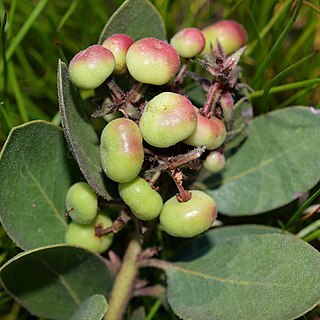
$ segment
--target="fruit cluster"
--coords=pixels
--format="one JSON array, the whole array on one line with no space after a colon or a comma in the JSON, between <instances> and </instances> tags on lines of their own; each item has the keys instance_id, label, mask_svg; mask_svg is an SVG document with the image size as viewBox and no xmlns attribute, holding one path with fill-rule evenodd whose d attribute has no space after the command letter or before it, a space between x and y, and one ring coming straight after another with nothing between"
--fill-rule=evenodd
<instances>
[{"instance_id":1,"label":"fruit cluster","mask_svg":"<svg viewBox=\"0 0 320 320\"><path fill-rule=\"evenodd\" d=\"M232 117L234 98L230 92L238 77L236 66L241 54L239 48L246 44L246 33L242 26L233 21L224 20L210 26L202 31L196 28L185 28L172 37L170 43L151 37L144 38L134 42L127 34L115 34L106 39L101 45L93 45L75 55L69 65L69 75L74 85L81 89L95 89L105 83L109 89L109 95L92 116L103 117L108 123L102 131L100 149L102 167L108 178L118 183L119 195L130 211L138 220L147 221L159 217L161 226L170 235L180 237L193 237L207 230L216 219L217 211L215 200L200 190L186 191L182 185L190 169L198 170L203 166L211 172L219 172L223 168L225 161L223 153L229 121ZM72 220L66 236L67 242L71 243L77 228L84 232L91 232L98 223L103 223L103 227L110 226L111 222L97 213L97 197L86 183L76 183L69 191L67 197L67 206ZM202 108L195 107L182 90L181 86L186 75L201 84L206 93L206 101ZM176 185L178 193L163 203L164 190L154 185L163 172L166 172ZM201 57L197 60L210 74L212 79L203 81L193 73L186 71L190 61L195 61L196 56ZM130 91L125 92L117 85L115 78L122 77L128 81L135 81ZM109 243L111 238L102 240ZM239 50L229 57L234 50ZM76 193L81 193L80 199Z\"/></svg>"}]
</instances>

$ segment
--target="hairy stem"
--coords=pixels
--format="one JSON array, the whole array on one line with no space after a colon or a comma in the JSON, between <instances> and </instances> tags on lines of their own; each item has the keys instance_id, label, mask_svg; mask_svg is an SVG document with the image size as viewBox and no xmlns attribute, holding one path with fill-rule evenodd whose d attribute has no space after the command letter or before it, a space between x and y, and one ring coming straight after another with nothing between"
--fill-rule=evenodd
<instances>
[{"instance_id":1,"label":"hairy stem","mask_svg":"<svg viewBox=\"0 0 320 320\"><path fill-rule=\"evenodd\" d=\"M139 240L137 238L133 238L130 242L128 246L120 269L115 281L111 294L109 302L109 307L107 312L103 320L122 320L128 303L132 295L134 284L134 282L138 272L139 266L137 259L142 250Z\"/></svg>"},{"instance_id":2,"label":"hairy stem","mask_svg":"<svg viewBox=\"0 0 320 320\"><path fill-rule=\"evenodd\" d=\"M219 83L217 82L210 87L205 104L201 111L201 114L206 117L207 117L211 110L212 103L220 87Z\"/></svg>"}]
</instances>

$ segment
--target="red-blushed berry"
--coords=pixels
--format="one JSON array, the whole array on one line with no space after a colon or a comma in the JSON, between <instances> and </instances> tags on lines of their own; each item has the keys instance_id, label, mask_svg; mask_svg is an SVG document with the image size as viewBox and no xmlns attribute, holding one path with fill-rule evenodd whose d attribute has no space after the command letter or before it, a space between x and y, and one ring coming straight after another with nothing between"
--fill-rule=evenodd
<instances>
[{"instance_id":1,"label":"red-blushed berry","mask_svg":"<svg viewBox=\"0 0 320 320\"><path fill-rule=\"evenodd\" d=\"M102 166L105 173L109 178L117 182L128 182L136 178L141 170L144 159L144 152L142 142L142 136L138 125L133 121L126 118L118 118L108 123L105 127L101 135L100 151Z\"/></svg>"},{"instance_id":2,"label":"red-blushed berry","mask_svg":"<svg viewBox=\"0 0 320 320\"><path fill-rule=\"evenodd\" d=\"M114 70L115 66L115 60L114 56L111 51L107 49L100 45L93 45L76 54L70 62L69 67L69 73L71 81L79 88L88 90L97 88L111 75Z\"/></svg>"},{"instance_id":3,"label":"red-blushed berry","mask_svg":"<svg viewBox=\"0 0 320 320\"><path fill-rule=\"evenodd\" d=\"M206 158L203 164L206 169L211 172L214 173L220 172L224 167L225 165L225 157L221 152L217 151L213 151L209 153L209 154Z\"/></svg>"},{"instance_id":4,"label":"red-blushed berry","mask_svg":"<svg viewBox=\"0 0 320 320\"><path fill-rule=\"evenodd\" d=\"M163 204L162 198L158 192L153 189L147 181L140 177L138 177L133 180L129 182L125 183L119 183L118 187L120 196L123 200L130 208L132 212L138 219L146 221L154 219L160 214Z\"/></svg>"},{"instance_id":5,"label":"red-blushed berry","mask_svg":"<svg viewBox=\"0 0 320 320\"><path fill-rule=\"evenodd\" d=\"M67 193L66 198L66 207L70 216L72 220L80 224L88 224L92 222L95 218L97 213L98 207L97 195L86 182L77 182L70 187Z\"/></svg>"},{"instance_id":6,"label":"red-blushed berry","mask_svg":"<svg viewBox=\"0 0 320 320\"><path fill-rule=\"evenodd\" d=\"M180 65L180 59L176 50L167 43L158 39L149 37L136 41L129 49L126 56L126 62L128 70L132 77L136 80L143 83L157 85L163 85L172 79L179 69Z\"/></svg>"},{"instance_id":7,"label":"red-blushed berry","mask_svg":"<svg viewBox=\"0 0 320 320\"><path fill-rule=\"evenodd\" d=\"M211 150L215 149L223 144L226 138L226 128L223 122L219 119L215 117L207 118L203 116L197 111L197 123L195 131L188 137L182 142L192 146L200 146L204 145L207 150Z\"/></svg>"},{"instance_id":8,"label":"red-blushed berry","mask_svg":"<svg viewBox=\"0 0 320 320\"><path fill-rule=\"evenodd\" d=\"M222 20L206 27L202 31L206 39L206 43L204 51L202 53L210 53L210 45L215 48L217 47L217 40L218 40L226 54L230 54L237 50L243 46L247 43L247 33L243 26L237 22L232 20Z\"/></svg>"},{"instance_id":9,"label":"red-blushed berry","mask_svg":"<svg viewBox=\"0 0 320 320\"><path fill-rule=\"evenodd\" d=\"M114 71L114 74L118 75L122 75L123 74L127 71L126 62L126 55L129 48L134 42L131 37L125 34L114 34L106 39L102 44L102 46L110 50L113 54L115 58L116 63Z\"/></svg>"},{"instance_id":10,"label":"red-blushed berry","mask_svg":"<svg viewBox=\"0 0 320 320\"><path fill-rule=\"evenodd\" d=\"M165 232L175 237L189 238L198 235L211 227L217 216L217 209L216 204L213 198L201 191L197 190L193 190L191 199L186 202L179 202L175 196L166 201L160 214L160 224Z\"/></svg>"},{"instance_id":11,"label":"red-blushed berry","mask_svg":"<svg viewBox=\"0 0 320 320\"><path fill-rule=\"evenodd\" d=\"M171 46L175 48L180 56L184 58L190 58L194 57L202 52L205 46L205 38L201 30L194 28L184 28L173 36L170 42Z\"/></svg>"},{"instance_id":12,"label":"red-blushed berry","mask_svg":"<svg viewBox=\"0 0 320 320\"><path fill-rule=\"evenodd\" d=\"M183 140L192 134L196 127L197 118L194 107L188 98L180 94L169 92L163 92L156 96L148 102L142 114L139 125L141 131L144 139L148 143L153 146L163 148L171 146Z\"/></svg>"}]
</instances>

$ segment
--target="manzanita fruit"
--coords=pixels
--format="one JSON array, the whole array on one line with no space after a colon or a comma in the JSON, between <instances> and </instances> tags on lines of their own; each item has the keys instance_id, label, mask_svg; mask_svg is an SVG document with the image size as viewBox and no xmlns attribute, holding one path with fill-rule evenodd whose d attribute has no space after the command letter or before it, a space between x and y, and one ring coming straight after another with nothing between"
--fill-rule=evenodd
<instances>
[{"instance_id":1,"label":"manzanita fruit","mask_svg":"<svg viewBox=\"0 0 320 320\"><path fill-rule=\"evenodd\" d=\"M100 151L102 166L106 175L111 179L117 182L128 182L137 177L142 167L144 159L144 151L142 143L142 136L139 128L137 124L131 120L126 118L119 118L108 123L102 132L101 137Z\"/></svg>"},{"instance_id":2,"label":"manzanita fruit","mask_svg":"<svg viewBox=\"0 0 320 320\"><path fill-rule=\"evenodd\" d=\"M205 145L206 149L211 150L215 149L223 144L226 138L226 128L223 122L219 119L215 117L208 118L203 116L197 111L197 125L195 131L188 137L183 142L187 144L193 146L200 146Z\"/></svg>"},{"instance_id":3,"label":"manzanita fruit","mask_svg":"<svg viewBox=\"0 0 320 320\"><path fill-rule=\"evenodd\" d=\"M170 92L163 92L149 101L142 114L139 124L144 140L153 146L162 148L171 146L185 139L193 133L196 128L197 120L195 109L189 99L182 95Z\"/></svg>"},{"instance_id":4,"label":"manzanita fruit","mask_svg":"<svg viewBox=\"0 0 320 320\"><path fill-rule=\"evenodd\" d=\"M136 80L143 83L157 85L164 85L172 79L179 69L180 65L180 59L176 50L167 43L156 38L148 37L137 41L128 49L126 57L126 62L128 70L132 77Z\"/></svg>"},{"instance_id":5,"label":"manzanita fruit","mask_svg":"<svg viewBox=\"0 0 320 320\"><path fill-rule=\"evenodd\" d=\"M115 60L114 56L111 51L107 49L100 45L93 45L76 54L70 62L69 67L69 73L71 81L78 87L81 89L94 89L98 87L111 75L114 70L115 66Z\"/></svg>"},{"instance_id":6,"label":"manzanita fruit","mask_svg":"<svg viewBox=\"0 0 320 320\"><path fill-rule=\"evenodd\" d=\"M219 151L211 151L207 157L206 158L203 164L206 169L211 172L214 173L220 172L223 169L225 165L225 156Z\"/></svg>"},{"instance_id":7,"label":"manzanita fruit","mask_svg":"<svg viewBox=\"0 0 320 320\"><path fill-rule=\"evenodd\" d=\"M162 209L163 203L162 197L160 195L157 191L153 189L147 181L140 177L138 177L133 180L129 182L125 183L119 183L118 187L120 196L123 200L130 208L132 212L138 219L146 221L156 218L160 213Z\"/></svg>"},{"instance_id":8,"label":"manzanita fruit","mask_svg":"<svg viewBox=\"0 0 320 320\"><path fill-rule=\"evenodd\" d=\"M92 222L95 218L97 213L98 206L97 195L92 189L86 182L77 182L70 187L67 193L66 198L66 207L69 215L72 220L80 224L88 224Z\"/></svg>"},{"instance_id":9,"label":"manzanita fruit","mask_svg":"<svg viewBox=\"0 0 320 320\"><path fill-rule=\"evenodd\" d=\"M200 29L194 28L184 28L172 37L170 43L177 51L180 56L184 58L190 58L194 57L202 52L205 46L205 39L204 35Z\"/></svg>"},{"instance_id":10,"label":"manzanita fruit","mask_svg":"<svg viewBox=\"0 0 320 320\"><path fill-rule=\"evenodd\" d=\"M243 46L247 43L247 33L243 26L237 22L232 20L222 20L206 27L202 31L206 39L206 43L205 48L202 53L209 53L211 50L211 45L213 48L217 48L217 42L218 40L223 49L226 54L230 54Z\"/></svg>"},{"instance_id":11,"label":"manzanita fruit","mask_svg":"<svg viewBox=\"0 0 320 320\"><path fill-rule=\"evenodd\" d=\"M113 234L104 235L98 236L96 234L96 227L101 226L105 229L112 225L112 220L108 217L102 214L98 214L95 220L90 224L82 225L75 222L74 221L69 224L65 235L65 239L66 243L81 246L98 253L101 253L105 251L111 246L113 238Z\"/></svg>"},{"instance_id":12,"label":"manzanita fruit","mask_svg":"<svg viewBox=\"0 0 320 320\"><path fill-rule=\"evenodd\" d=\"M127 71L126 62L126 55L129 48L134 42L131 37L125 34L114 34L106 39L102 44L102 46L110 50L113 54L115 58L116 66L115 64L114 74L118 75L122 75L123 74Z\"/></svg>"},{"instance_id":13,"label":"manzanita fruit","mask_svg":"<svg viewBox=\"0 0 320 320\"><path fill-rule=\"evenodd\" d=\"M216 204L213 198L201 191L197 190L191 191L191 199L185 202L179 202L176 196L174 196L165 202L162 210L160 214L160 222L164 231L172 236L186 238L193 237L205 231L211 227L217 216L217 209Z\"/></svg>"}]
</instances>

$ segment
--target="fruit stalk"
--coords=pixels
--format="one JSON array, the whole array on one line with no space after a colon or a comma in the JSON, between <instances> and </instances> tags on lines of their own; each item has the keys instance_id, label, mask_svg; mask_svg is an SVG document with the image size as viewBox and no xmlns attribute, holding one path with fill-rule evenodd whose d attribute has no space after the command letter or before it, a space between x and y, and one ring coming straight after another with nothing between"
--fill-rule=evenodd
<instances>
[{"instance_id":1,"label":"fruit stalk","mask_svg":"<svg viewBox=\"0 0 320 320\"><path fill-rule=\"evenodd\" d=\"M122 320L128 303L132 295L133 288L135 279L139 270L138 257L142 250L140 243L138 239L134 237L129 243L120 269L116 277L115 281L110 297L108 310L103 320Z\"/></svg>"},{"instance_id":2,"label":"fruit stalk","mask_svg":"<svg viewBox=\"0 0 320 320\"><path fill-rule=\"evenodd\" d=\"M211 110L211 106L215 96L220 88L220 86L218 82L216 82L210 87L206 101L204 106L202 109L201 114L206 117L207 117Z\"/></svg>"}]
</instances>

